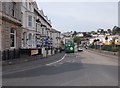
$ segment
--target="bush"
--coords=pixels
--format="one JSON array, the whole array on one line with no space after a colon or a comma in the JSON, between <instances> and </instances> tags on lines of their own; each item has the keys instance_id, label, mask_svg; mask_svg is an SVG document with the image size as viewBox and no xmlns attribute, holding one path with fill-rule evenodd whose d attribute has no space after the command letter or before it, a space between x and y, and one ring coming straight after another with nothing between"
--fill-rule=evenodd
<instances>
[{"instance_id":1,"label":"bush","mask_svg":"<svg viewBox=\"0 0 120 88\"><path fill-rule=\"evenodd\" d=\"M113 46L112 49L113 52L117 52L119 49L119 47Z\"/></svg>"},{"instance_id":2,"label":"bush","mask_svg":"<svg viewBox=\"0 0 120 88\"><path fill-rule=\"evenodd\" d=\"M120 46L107 45L101 45L101 50L109 51L116 52L120 50ZM100 49L100 45L90 45L89 48L96 49Z\"/></svg>"},{"instance_id":3,"label":"bush","mask_svg":"<svg viewBox=\"0 0 120 88\"><path fill-rule=\"evenodd\" d=\"M107 45L102 45L101 48L102 50L111 51L112 50L111 46Z\"/></svg>"}]
</instances>

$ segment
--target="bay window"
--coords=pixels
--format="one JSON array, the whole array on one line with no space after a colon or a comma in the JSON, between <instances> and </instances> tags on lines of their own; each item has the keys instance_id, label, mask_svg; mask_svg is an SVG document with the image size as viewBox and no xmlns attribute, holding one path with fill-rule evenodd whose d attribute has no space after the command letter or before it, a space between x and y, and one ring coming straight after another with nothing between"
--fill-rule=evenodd
<instances>
[{"instance_id":1,"label":"bay window","mask_svg":"<svg viewBox=\"0 0 120 88\"><path fill-rule=\"evenodd\" d=\"M32 24L32 16L29 15L28 18L28 26L30 26L31 28Z\"/></svg>"}]
</instances>

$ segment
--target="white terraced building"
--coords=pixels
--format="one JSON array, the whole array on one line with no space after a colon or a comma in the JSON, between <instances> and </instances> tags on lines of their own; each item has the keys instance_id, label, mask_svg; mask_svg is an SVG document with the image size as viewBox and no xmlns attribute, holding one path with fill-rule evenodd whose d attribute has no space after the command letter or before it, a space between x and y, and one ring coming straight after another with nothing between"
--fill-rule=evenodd
<instances>
[{"instance_id":1,"label":"white terraced building","mask_svg":"<svg viewBox=\"0 0 120 88\"><path fill-rule=\"evenodd\" d=\"M53 43L53 47L59 49L60 47L60 40L61 40L60 36L61 32L55 29L52 29L52 33Z\"/></svg>"},{"instance_id":2,"label":"white terraced building","mask_svg":"<svg viewBox=\"0 0 120 88\"><path fill-rule=\"evenodd\" d=\"M21 36L22 34L22 38L21 42L22 40L21 48L24 49L37 49L35 50L40 49L42 49L45 45L44 39L47 37L51 38L50 33L51 27L52 29L51 22L52 21L48 20L47 16L44 15L43 10L40 10L38 7L36 2L34 1L33 3L33 0L23 0L22 3L22 8L21 6L22 14L21 12L22 16L22 31Z\"/></svg>"}]
</instances>

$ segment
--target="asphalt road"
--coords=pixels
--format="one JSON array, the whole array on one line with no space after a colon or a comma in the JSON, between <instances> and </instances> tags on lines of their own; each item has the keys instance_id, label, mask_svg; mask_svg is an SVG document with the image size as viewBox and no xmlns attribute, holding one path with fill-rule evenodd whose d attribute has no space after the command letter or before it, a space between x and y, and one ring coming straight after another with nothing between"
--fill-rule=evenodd
<instances>
[{"instance_id":1,"label":"asphalt road","mask_svg":"<svg viewBox=\"0 0 120 88\"><path fill-rule=\"evenodd\" d=\"M118 86L118 60L113 58L103 56L96 53L85 51L81 52L73 53L69 54L65 54L64 57L59 60L45 64L44 64L41 66L33 67L33 65L36 66L36 64L34 63L32 64L31 62L33 68L29 69L26 68L26 69L10 73L8 71L8 74L3 74L3 86Z\"/></svg>"}]
</instances>

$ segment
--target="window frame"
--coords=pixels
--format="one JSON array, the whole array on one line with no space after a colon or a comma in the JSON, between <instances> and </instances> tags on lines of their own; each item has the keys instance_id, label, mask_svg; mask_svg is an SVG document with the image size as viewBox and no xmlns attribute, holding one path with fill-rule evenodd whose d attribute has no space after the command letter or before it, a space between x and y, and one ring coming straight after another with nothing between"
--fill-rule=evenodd
<instances>
[{"instance_id":1,"label":"window frame","mask_svg":"<svg viewBox=\"0 0 120 88\"><path fill-rule=\"evenodd\" d=\"M33 4L29 3L29 8L30 12L32 9L32 5Z\"/></svg>"},{"instance_id":2,"label":"window frame","mask_svg":"<svg viewBox=\"0 0 120 88\"><path fill-rule=\"evenodd\" d=\"M10 48L12 49L16 48L16 30L13 28L11 28L10 31ZM14 46L12 48L11 43L12 43L11 39L11 35L15 36L14 37ZM14 33L11 32L11 30L14 30Z\"/></svg>"},{"instance_id":3,"label":"window frame","mask_svg":"<svg viewBox=\"0 0 120 88\"><path fill-rule=\"evenodd\" d=\"M15 15L16 11L16 3L14 2L12 2L12 16L15 17L16 13Z\"/></svg>"},{"instance_id":4,"label":"window frame","mask_svg":"<svg viewBox=\"0 0 120 88\"><path fill-rule=\"evenodd\" d=\"M30 15L28 15L28 26L30 27L34 26L32 24L32 16Z\"/></svg>"}]
</instances>

